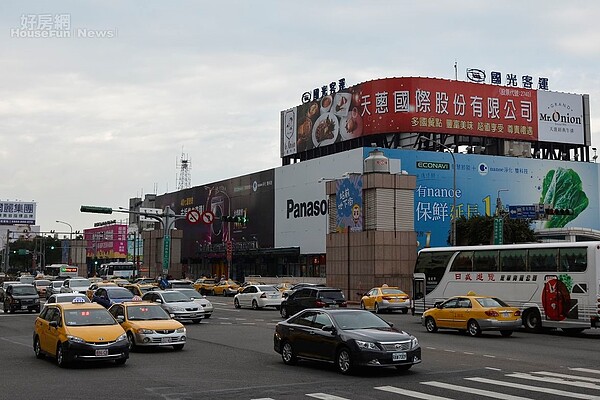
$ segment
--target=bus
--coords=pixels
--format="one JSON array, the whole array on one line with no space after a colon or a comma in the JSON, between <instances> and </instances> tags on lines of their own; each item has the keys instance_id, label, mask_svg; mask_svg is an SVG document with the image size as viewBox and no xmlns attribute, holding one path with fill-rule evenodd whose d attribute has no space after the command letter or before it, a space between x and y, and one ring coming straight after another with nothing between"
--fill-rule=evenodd
<instances>
[{"instance_id":1,"label":"bus","mask_svg":"<svg viewBox=\"0 0 600 400\"><path fill-rule=\"evenodd\" d=\"M137 276L137 272L135 266L133 262L108 262L110 263L101 264L98 270L99 276L105 279L109 279L115 277L122 278L130 280L135 276Z\"/></svg>"},{"instance_id":2,"label":"bus","mask_svg":"<svg viewBox=\"0 0 600 400\"><path fill-rule=\"evenodd\" d=\"M44 269L44 274L46 277L59 278L69 278L78 276L78 266L76 266L65 264L52 264L50 265L46 265Z\"/></svg>"},{"instance_id":3,"label":"bus","mask_svg":"<svg viewBox=\"0 0 600 400\"><path fill-rule=\"evenodd\" d=\"M600 241L586 242L564 242L498 245L462 246L438 248L426 248L419 251L413 275L413 312L420 313L451 296L464 295L471 291L480 295L498 297L511 305L521 308L524 329L531 332L538 332L545 328L559 328L568 333L577 333L589 328L600 327Z\"/></svg>"}]
</instances>

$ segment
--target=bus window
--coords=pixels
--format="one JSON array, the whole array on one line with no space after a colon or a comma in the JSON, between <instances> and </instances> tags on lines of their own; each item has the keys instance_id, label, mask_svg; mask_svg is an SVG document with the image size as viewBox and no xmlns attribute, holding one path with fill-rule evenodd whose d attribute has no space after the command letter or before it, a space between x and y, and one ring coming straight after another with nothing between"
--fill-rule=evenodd
<instances>
[{"instance_id":1,"label":"bus window","mask_svg":"<svg viewBox=\"0 0 600 400\"><path fill-rule=\"evenodd\" d=\"M498 265L498 251L492 250L493 251L487 250L483 251L475 251L473 257L473 271L480 272L495 272L499 270Z\"/></svg>"},{"instance_id":2,"label":"bus window","mask_svg":"<svg viewBox=\"0 0 600 400\"><path fill-rule=\"evenodd\" d=\"M503 271L517 272L520 271L526 271L527 250L499 250L500 266L500 270Z\"/></svg>"},{"instance_id":3,"label":"bus window","mask_svg":"<svg viewBox=\"0 0 600 400\"><path fill-rule=\"evenodd\" d=\"M435 251L431 252L419 252L415 267L415 273L424 273L426 277L426 294L428 294L435 289L444 275L450 259L454 253L454 251Z\"/></svg>"},{"instance_id":4,"label":"bus window","mask_svg":"<svg viewBox=\"0 0 600 400\"><path fill-rule=\"evenodd\" d=\"M558 269L557 263L558 255L558 249L542 248L537 249L530 249L529 252L528 262L529 266L529 271L534 272L556 272Z\"/></svg>"},{"instance_id":5,"label":"bus window","mask_svg":"<svg viewBox=\"0 0 600 400\"><path fill-rule=\"evenodd\" d=\"M469 272L473 271L473 251L461 251L454 260L450 269L450 271L455 272Z\"/></svg>"},{"instance_id":6,"label":"bus window","mask_svg":"<svg viewBox=\"0 0 600 400\"><path fill-rule=\"evenodd\" d=\"M584 272L587 268L587 248L560 248L560 253L559 272Z\"/></svg>"}]
</instances>

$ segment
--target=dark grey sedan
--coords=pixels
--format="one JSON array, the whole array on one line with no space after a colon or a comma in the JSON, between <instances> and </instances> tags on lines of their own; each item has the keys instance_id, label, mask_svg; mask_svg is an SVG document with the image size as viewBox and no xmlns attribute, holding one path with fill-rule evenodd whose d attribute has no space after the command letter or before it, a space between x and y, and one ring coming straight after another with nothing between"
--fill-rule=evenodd
<instances>
[{"instance_id":1,"label":"dark grey sedan","mask_svg":"<svg viewBox=\"0 0 600 400\"><path fill-rule=\"evenodd\" d=\"M392 366L404 371L421 362L421 349L417 338L409 333L397 329L380 317L365 310L335 309L313 309L301 311L287 320L280 322L276 325L274 337L274 350L280 353L285 364L295 364L299 358L333 363L341 373L347 374L360 366L387 367Z\"/></svg>"}]
</instances>

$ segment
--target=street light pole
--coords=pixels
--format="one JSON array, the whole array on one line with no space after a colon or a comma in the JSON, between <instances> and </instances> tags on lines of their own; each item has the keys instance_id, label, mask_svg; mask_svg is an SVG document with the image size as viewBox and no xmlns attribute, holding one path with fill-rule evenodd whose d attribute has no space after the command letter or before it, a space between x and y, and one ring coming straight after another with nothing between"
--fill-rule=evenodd
<instances>
[{"instance_id":1,"label":"street light pole","mask_svg":"<svg viewBox=\"0 0 600 400\"><path fill-rule=\"evenodd\" d=\"M58 220L56 220L56 223L61 223L69 226L70 228L70 240L72 241L73 228L72 225L66 222Z\"/></svg>"},{"instance_id":2,"label":"street light pole","mask_svg":"<svg viewBox=\"0 0 600 400\"><path fill-rule=\"evenodd\" d=\"M452 246L456 246L456 219L457 215L456 206L456 192L457 188L456 183L456 161L455 156L451 148L438 141L429 138L424 136L420 136L422 141L426 140L436 144L444 148L451 155L453 163L453 205L451 219L451 238Z\"/></svg>"}]
</instances>

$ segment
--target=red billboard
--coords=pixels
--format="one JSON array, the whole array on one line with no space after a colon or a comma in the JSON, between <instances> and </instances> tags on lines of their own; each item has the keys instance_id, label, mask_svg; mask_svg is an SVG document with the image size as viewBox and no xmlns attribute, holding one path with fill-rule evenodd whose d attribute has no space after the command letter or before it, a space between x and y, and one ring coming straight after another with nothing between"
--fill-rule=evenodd
<instances>
[{"instance_id":1,"label":"red billboard","mask_svg":"<svg viewBox=\"0 0 600 400\"><path fill-rule=\"evenodd\" d=\"M384 133L419 132L495 137L509 140L538 141L537 100L536 90L430 78L387 78L365 82L336 93L327 95L281 113L282 141L282 156L293 154L357 137Z\"/></svg>"},{"instance_id":2,"label":"red billboard","mask_svg":"<svg viewBox=\"0 0 600 400\"><path fill-rule=\"evenodd\" d=\"M127 255L127 225L119 224L114 224L84 230L84 238L87 242L86 247L86 256L89 258L116 259L126 259Z\"/></svg>"}]
</instances>

